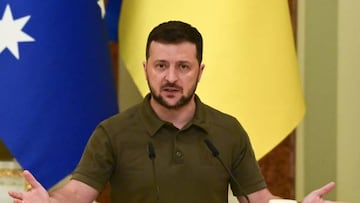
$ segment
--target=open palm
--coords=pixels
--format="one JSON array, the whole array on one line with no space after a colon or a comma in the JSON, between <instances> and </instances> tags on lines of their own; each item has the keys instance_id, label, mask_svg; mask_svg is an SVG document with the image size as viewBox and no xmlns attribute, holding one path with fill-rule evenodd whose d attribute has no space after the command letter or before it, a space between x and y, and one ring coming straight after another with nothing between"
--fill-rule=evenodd
<instances>
[{"instance_id":1,"label":"open palm","mask_svg":"<svg viewBox=\"0 0 360 203\"><path fill-rule=\"evenodd\" d=\"M25 179L31 186L31 190L24 192L13 191L9 191L9 195L13 198L13 203L50 203L49 195L48 194L44 187L37 181L29 171L25 170L23 173Z\"/></svg>"},{"instance_id":2,"label":"open palm","mask_svg":"<svg viewBox=\"0 0 360 203\"><path fill-rule=\"evenodd\" d=\"M304 198L303 203L346 203L342 201L331 201L323 199L323 196L330 192L335 186L335 184L334 182L330 182L324 186L310 193Z\"/></svg>"}]
</instances>

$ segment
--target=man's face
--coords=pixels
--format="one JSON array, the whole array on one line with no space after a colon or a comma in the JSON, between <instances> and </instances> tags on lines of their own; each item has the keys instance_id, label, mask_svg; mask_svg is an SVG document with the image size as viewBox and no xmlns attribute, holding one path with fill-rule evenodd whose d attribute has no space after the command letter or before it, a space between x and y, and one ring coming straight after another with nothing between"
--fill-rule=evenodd
<instances>
[{"instance_id":1,"label":"man's face","mask_svg":"<svg viewBox=\"0 0 360 203\"><path fill-rule=\"evenodd\" d=\"M152 97L156 102L168 109L177 109L189 103L193 97L199 80L203 71L204 65L200 65L196 57L196 48L195 44L188 42L183 42L175 44L167 44L154 41L150 44L148 60L144 64L145 73Z\"/></svg>"}]
</instances>

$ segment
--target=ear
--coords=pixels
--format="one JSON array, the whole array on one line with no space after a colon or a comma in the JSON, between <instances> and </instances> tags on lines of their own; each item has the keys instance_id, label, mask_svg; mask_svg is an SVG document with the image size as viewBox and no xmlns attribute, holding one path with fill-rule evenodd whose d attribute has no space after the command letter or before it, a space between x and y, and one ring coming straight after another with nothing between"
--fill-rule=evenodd
<instances>
[{"instance_id":1,"label":"ear","mask_svg":"<svg viewBox=\"0 0 360 203\"><path fill-rule=\"evenodd\" d=\"M146 77L147 75L147 61L144 61L143 64L143 69Z\"/></svg>"},{"instance_id":2,"label":"ear","mask_svg":"<svg viewBox=\"0 0 360 203\"><path fill-rule=\"evenodd\" d=\"M143 64L143 68L146 79L147 80L148 80L147 71L147 61L144 61Z\"/></svg>"},{"instance_id":3,"label":"ear","mask_svg":"<svg viewBox=\"0 0 360 203\"><path fill-rule=\"evenodd\" d=\"M143 64L144 71L146 71L146 69L147 61L144 61Z\"/></svg>"},{"instance_id":4,"label":"ear","mask_svg":"<svg viewBox=\"0 0 360 203\"><path fill-rule=\"evenodd\" d=\"M205 67L205 64L200 64L199 70L199 74L198 81L199 82L202 76L203 71Z\"/></svg>"}]
</instances>

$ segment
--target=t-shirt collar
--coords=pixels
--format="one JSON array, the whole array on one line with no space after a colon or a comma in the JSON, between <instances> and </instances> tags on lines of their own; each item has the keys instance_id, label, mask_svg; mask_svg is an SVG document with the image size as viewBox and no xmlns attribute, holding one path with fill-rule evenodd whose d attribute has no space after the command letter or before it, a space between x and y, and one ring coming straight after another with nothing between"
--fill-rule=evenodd
<instances>
[{"instance_id":1,"label":"t-shirt collar","mask_svg":"<svg viewBox=\"0 0 360 203\"><path fill-rule=\"evenodd\" d=\"M144 125L150 136L154 136L159 129L163 126L169 124L169 123L162 120L157 116L155 112L152 108L150 104L150 99L151 95L147 94L144 99L142 103L142 107L140 109L140 116ZM206 121L206 112L203 104L200 99L197 95L195 95L195 99L196 107L195 115L194 117L187 126L189 127L193 125L197 126L205 131L209 131L209 126Z\"/></svg>"}]
</instances>

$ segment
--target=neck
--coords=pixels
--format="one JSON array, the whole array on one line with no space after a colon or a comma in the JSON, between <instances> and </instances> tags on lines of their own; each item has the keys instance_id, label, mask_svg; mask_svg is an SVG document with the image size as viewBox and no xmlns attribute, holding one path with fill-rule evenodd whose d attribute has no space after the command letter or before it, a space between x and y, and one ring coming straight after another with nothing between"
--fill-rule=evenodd
<instances>
[{"instance_id":1,"label":"neck","mask_svg":"<svg viewBox=\"0 0 360 203\"><path fill-rule=\"evenodd\" d=\"M194 96L189 103L179 108L175 109L170 109L163 106L158 103L152 98L150 100L150 104L157 115L161 120L172 123L173 125L179 129L181 129L188 123L189 123L194 116L196 107Z\"/></svg>"}]
</instances>

